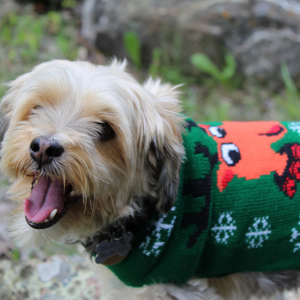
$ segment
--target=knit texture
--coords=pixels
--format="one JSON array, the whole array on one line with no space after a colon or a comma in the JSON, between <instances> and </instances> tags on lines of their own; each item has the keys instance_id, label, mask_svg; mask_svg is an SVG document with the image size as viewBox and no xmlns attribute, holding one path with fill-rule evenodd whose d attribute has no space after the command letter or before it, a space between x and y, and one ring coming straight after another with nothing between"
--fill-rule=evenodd
<instances>
[{"instance_id":1,"label":"knit texture","mask_svg":"<svg viewBox=\"0 0 300 300\"><path fill-rule=\"evenodd\" d=\"M124 261L109 267L126 285L136 287L160 283L184 283L195 275L201 278L218 277L238 272L257 271L300 270L300 122L231 122L204 124L196 124L190 119L186 119L186 134L183 134L183 142L186 153L180 172L180 185L175 205L168 214L154 213L149 221L132 242L132 250Z\"/></svg>"}]
</instances>

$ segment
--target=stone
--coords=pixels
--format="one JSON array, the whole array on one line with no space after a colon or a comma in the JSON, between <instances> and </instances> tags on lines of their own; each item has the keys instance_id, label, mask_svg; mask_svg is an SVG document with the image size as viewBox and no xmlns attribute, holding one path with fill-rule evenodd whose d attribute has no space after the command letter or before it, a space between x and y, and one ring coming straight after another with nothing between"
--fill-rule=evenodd
<instances>
[{"instance_id":1,"label":"stone","mask_svg":"<svg viewBox=\"0 0 300 300\"><path fill-rule=\"evenodd\" d=\"M75 255L76 256L55 255L44 261L40 259L30 259L26 261L11 261L7 259L0 259L0 299L29 299L44 300L82 299L97 300L101 299L101 282L98 281L96 275L91 267L91 263L87 256Z\"/></svg>"},{"instance_id":2,"label":"stone","mask_svg":"<svg viewBox=\"0 0 300 300\"><path fill-rule=\"evenodd\" d=\"M124 32L133 31L138 35L141 45L142 64L147 67L151 64L153 48L159 47L168 56L172 64L181 63L182 69L194 74L200 74L190 63L190 55L197 52L206 53L217 65L222 66L226 51L232 52L238 64L239 71L246 80L266 85L275 90L282 81L280 67L281 63L286 63L289 69L290 74L296 81L300 79L300 15L300 1L288 0L160 0L130 0L126 1L116 0L85 0L83 4L82 17L82 35L90 41L104 53L122 58L127 56L123 41ZM162 58L167 62L168 58Z\"/></svg>"}]
</instances>

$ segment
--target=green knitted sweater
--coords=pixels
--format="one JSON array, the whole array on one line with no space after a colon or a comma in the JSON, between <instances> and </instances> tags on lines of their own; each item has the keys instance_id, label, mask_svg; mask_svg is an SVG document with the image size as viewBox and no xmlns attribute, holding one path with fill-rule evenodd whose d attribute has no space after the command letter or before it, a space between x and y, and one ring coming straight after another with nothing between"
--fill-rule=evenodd
<instances>
[{"instance_id":1,"label":"green knitted sweater","mask_svg":"<svg viewBox=\"0 0 300 300\"><path fill-rule=\"evenodd\" d=\"M148 224L142 228L132 242L132 249L124 261L109 267L126 285L136 287L160 283L184 283L193 276L203 278L218 277L238 272L293 270L300 270L300 122L229 122L197 125L192 120L187 119L186 133L183 138L186 155L181 167L179 192L175 205L168 214L154 213Z\"/></svg>"}]
</instances>

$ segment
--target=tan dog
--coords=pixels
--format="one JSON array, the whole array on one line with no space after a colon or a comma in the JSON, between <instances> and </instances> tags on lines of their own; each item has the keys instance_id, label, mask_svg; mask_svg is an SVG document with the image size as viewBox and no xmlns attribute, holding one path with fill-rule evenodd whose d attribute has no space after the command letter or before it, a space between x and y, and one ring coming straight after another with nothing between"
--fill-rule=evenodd
<instances>
[{"instance_id":1,"label":"tan dog","mask_svg":"<svg viewBox=\"0 0 300 300\"><path fill-rule=\"evenodd\" d=\"M19 202L20 207L15 210L11 226L11 230L18 244L23 247L39 246L45 242L57 241L63 243L79 241L86 243L87 237L92 237L99 231L108 232L112 225L122 224L131 217L143 213L144 199L147 198L151 207L167 213L173 205L176 198L179 181L179 169L184 153L181 136L182 118L179 114L180 110L177 90L169 85L150 79L142 86L125 71L126 62L119 63L114 60L110 66L95 66L86 62L73 62L57 60L39 65L31 72L21 76L9 84L10 89L2 101L2 113L1 134L3 139L1 153L1 170L14 181L9 191L11 198ZM297 287L300 281L299 273L295 272L235 274L221 279L199 280L189 282L184 285L160 284L135 289L124 286L107 268L99 267L102 271L98 277L103 280L103 297L109 299L190 299L247 299L252 295L268 295L284 289Z\"/></svg>"}]
</instances>

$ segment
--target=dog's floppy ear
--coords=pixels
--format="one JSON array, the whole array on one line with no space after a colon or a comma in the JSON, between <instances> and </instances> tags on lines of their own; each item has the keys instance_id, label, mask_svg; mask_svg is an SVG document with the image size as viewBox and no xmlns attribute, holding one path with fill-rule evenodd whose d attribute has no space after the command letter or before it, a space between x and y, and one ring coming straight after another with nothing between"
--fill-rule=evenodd
<instances>
[{"instance_id":1,"label":"dog's floppy ear","mask_svg":"<svg viewBox=\"0 0 300 300\"><path fill-rule=\"evenodd\" d=\"M6 86L10 88L9 89L4 96L1 101L0 108L0 145L2 142L5 134L9 126L11 118L12 110L12 108L15 102L18 98L21 92L21 88L26 80L28 76L28 74L24 74L13 81L6 84Z\"/></svg>"},{"instance_id":2,"label":"dog's floppy ear","mask_svg":"<svg viewBox=\"0 0 300 300\"><path fill-rule=\"evenodd\" d=\"M8 111L10 110L6 108L2 109L1 107L0 118L0 146L2 142L5 134L9 126L10 120L11 111Z\"/></svg>"},{"instance_id":3,"label":"dog's floppy ear","mask_svg":"<svg viewBox=\"0 0 300 300\"><path fill-rule=\"evenodd\" d=\"M115 69L121 71L126 71L127 65L127 60L125 59L121 61L120 62L117 58L113 58L109 66L111 69Z\"/></svg>"},{"instance_id":4,"label":"dog's floppy ear","mask_svg":"<svg viewBox=\"0 0 300 300\"><path fill-rule=\"evenodd\" d=\"M183 118L180 114L181 108L179 104L177 87L173 87L168 84L163 84L158 80L154 81L150 79L144 85L146 90L150 92L153 96L156 117L155 118L155 132L148 149L146 161L147 167L151 180L150 184L153 188L158 198L157 207L160 212L166 213L171 209L175 202L177 196L179 184L179 175L180 167L184 154L184 149L182 145L182 128Z\"/></svg>"}]
</instances>

